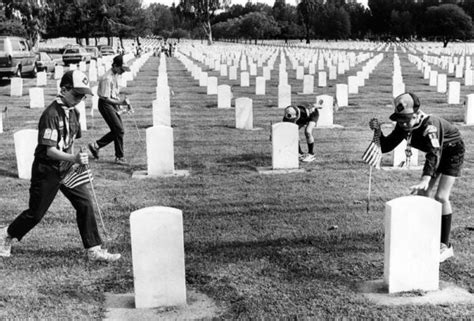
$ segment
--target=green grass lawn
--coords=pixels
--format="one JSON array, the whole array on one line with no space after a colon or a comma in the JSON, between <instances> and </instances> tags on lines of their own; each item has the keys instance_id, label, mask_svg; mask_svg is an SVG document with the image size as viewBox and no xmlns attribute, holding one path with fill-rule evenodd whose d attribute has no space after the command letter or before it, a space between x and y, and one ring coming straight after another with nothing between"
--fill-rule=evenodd
<instances>
[{"instance_id":1,"label":"green grass lawn","mask_svg":"<svg viewBox=\"0 0 474 321\"><path fill-rule=\"evenodd\" d=\"M133 281L129 225L129 216L132 211L150 206L169 206L183 210L187 288L206 293L221 309L223 319L330 318L437 318L473 318L474 308L468 305L378 306L365 299L357 289L358 283L383 278L384 250L384 202L408 194L408 187L417 182L421 174L417 171L374 171L370 212L365 211L369 169L360 159L372 136L367 123L372 116L388 123L392 91L393 50L389 50L356 96L350 94L349 107L340 108L334 116L334 123L345 127L341 129L315 129L316 162L301 165L307 172L282 175L259 175L255 167L271 165L270 124L282 120L282 110L277 108L278 58L265 96L255 96L252 88L240 88L239 82L219 78L219 83L231 84L234 98L247 97L253 98L254 126L261 130L245 131L235 129L234 109L217 110L217 96L207 96L205 88L198 85L177 58L167 59L169 85L175 94L171 98L172 126L174 130L175 168L190 170L190 177L135 180L130 177L134 171L146 169L145 129L152 125L152 101L155 97L159 58L151 56L131 85L123 90L133 103L140 139L132 117L125 116L125 150L130 166L114 165L113 145L102 150L100 162L92 162L94 184L109 234L105 244L110 250L122 253L124 259L114 264L92 264L85 259L72 207L62 195L58 195L42 222L19 243L14 244L11 258L1 258L0 318L39 319L101 319L104 315L104 292L133 293ZM28 109L28 97L14 98L9 96L10 85L3 79L0 89L3 104L8 107L8 117L4 124L5 132L0 135L0 195L2 206L1 223L8 223L27 207L29 182L18 179L12 134L19 129L35 128L42 110ZM467 148L465 171L454 187L452 201L455 210L451 235L457 257L441 265L440 278L474 292L474 234L465 227L473 226L472 165L474 129L460 126ZM406 53L398 52L407 89L420 95L423 110L456 122L463 121L463 105L447 105L445 94L439 94L408 59ZM92 119L88 110L88 129L77 143L84 146L109 130L97 111ZM317 88L317 93L335 95L335 84L347 82L347 77L361 70L364 61L322 88ZM302 81L295 81L295 70L288 69L294 103L314 100L311 96L298 95L302 90ZM45 90L46 102L50 103L55 93L55 82L51 80ZM474 88L462 86L461 98L470 93ZM25 79L25 88L34 85L35 79ZM217 76L219 72L208 70L209 74ZM302 132L302 147L307 150Z\"/></svg>"}]
</instances>

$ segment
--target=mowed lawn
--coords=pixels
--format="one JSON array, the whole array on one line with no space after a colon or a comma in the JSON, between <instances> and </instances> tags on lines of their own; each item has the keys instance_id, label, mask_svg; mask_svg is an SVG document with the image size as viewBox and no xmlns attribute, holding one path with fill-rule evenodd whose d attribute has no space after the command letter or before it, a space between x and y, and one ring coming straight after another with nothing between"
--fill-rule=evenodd
<instances>
[{"instance_id":1,"label":"mowed lawn","mask_svg":"<svg viewBox=\"0 0 474 321\"><path fill-rule=\"evenodd\" d=\"M278 58L267 86L267 96L254 96L255 77L251 77L251 88L240 88L239 82L220 77L219 84L231 84L234 98L249 97L253 99L255 130L247 131L235 129L235 109L217 110L217 96L209 96L177 58L167 58L168 80L173 93L171 97L172 126L174 130L175 170L190 170L190 176L137 180L131 178L133 171L146 169L145 129L152 126L152 102L155 98L159 61L159 57L150 57L132 83L123 90L134 104L135 116L124 116L126 157L130 166L115 165L112 145L101 151L101 160L90 162L94 175L94 186L109 234L104 240L109 250L121 252L124 259L114 264L92 264L86 260L75 221L74 209L61 194L57 197L42 222L19 243L13 244L12 257L1 259L0 318L65 319L102 319L105 313L104 293L133 293L133 280L129 224L129 216L132 211L151 206L169 206L183 210L187 288L204 293L214 300L221 310L221 319L334 318L473 318L474 306L463 305L378 306L364 298L358 289L361 283L382 278L384 262L384 202L410 193L408 187L416 183L421 175L420 171L390 171L374 170L370 212L366 208L369 168L360 159L372 136L367 122L374 116L387 123L391 112L393 48L390 48L358 94L350 94L350 106L337 109L333 123L345 126L341 129L315 129L316 162L302 165L306 172L281 175L259 175L255 167L271 166L270 125L281 120L283 111L277 108ZM11 98L9 81L4 79L0 83L1 109L9 106L0 140L0 193L2 208L0 222L6 224L27 207L29 182L18 179L12 133L20 129L35 128L42 110L28 108L27 89L35 84L35 79L25 78L24 97ZM441 265L440 279L474 292L474 234L466 228L474 225L472 210L474 127L460 127L467 149L465 168L452 193L454 212L452 236L456 257ZM463 105L447 105L446 94L438 94L399 48L398 52L406 87L420 96L423 110L456 122L463 122ZM87 118L89 128L75 146L85 146L108 131L97 110L91 118L88 99ZM300 95L302 84L287 60L289 78L295 103L314 101L314 96ZM354 75L367 62L362 62L323 88L316 88L317 94L335 95L335 83L347 83L347 76ZM56 87L55 80L49 80L45 93L46 105L54 98ZM462 86L461 100L474 89ZM218 76L218 72L209 70L209 75ZM302 148L307 150L301 132Z\"/></svg>"}]
</instances>

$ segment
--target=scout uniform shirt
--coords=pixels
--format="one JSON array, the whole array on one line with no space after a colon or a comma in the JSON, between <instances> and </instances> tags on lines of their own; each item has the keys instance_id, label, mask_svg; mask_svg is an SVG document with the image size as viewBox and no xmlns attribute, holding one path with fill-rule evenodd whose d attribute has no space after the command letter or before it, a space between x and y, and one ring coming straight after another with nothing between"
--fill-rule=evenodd
<instances>
[{"instance_id":1,"label":"scout uniform shirt","mask_svg":"<svg viewBox=\"0 0 474 321\"><path fill-rule=\"evenodd\" d=\"M79 119L79 112L74 108L69 111L59 97L49 105L42 114L38 126L38 144L35 150L35 158L41 163L49 165L57 168L61 174L65 174L71 167L73 163L65 161L54 160L47 156L47 147L55 147L59 150L71 154L72 148L75 138L81 138L81 133Z\"/></svg>"},{"instance_id":2,"label":"scout uniform shirt","mask_svg":"<svg viewBox=\"0 0 474 321\"><path fill-rule=\"evenodd\" d=\"M396 125L394 130L387 136L381 135L380 139L381 147L383 153L393 150L403 139L407 139L407 146L412 146L426 153L425 158L426 158L423 170L423 176L435 176L442 154L443 149L450 143L461 141L461 136L458 129L447 121L438 117L427 115L421 122L420 126L409 132Z\"/></svg>"},{"instance_id":3,"label":"scout uniform shirt","mask_svg":"<svg viewBox=\"0 0 474 321\"><path fill-rule=\"evenodd\" d=\"M312 107L311 108L307 108L303 106L296 106L299 108L300 112L300 116L296 123L299 127L306 125L311 121L317 123L319 116L319 112L316 108Z\"/></svg>"}]
</instances>

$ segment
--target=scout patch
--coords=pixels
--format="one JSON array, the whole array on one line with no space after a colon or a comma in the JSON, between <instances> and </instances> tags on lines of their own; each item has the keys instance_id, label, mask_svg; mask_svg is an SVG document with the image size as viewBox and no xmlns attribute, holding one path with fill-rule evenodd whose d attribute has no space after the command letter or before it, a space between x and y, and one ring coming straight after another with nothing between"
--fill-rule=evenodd
<instances>
[{"instance_id":1,"label":"scout patch","mask_svg":"<svg viewBox=\"0 0 474 321\"><path fill-rule=\"evenodd\" d=\"M53 130L51 136L51 140L57 141L58 137L58 132L57 130Z\"/></svg>"},{"instance_id":2,"label":"scout patch","mask_svg":"<svg viewBox=\"0 0 474 321\"><path fill-rule=\"evenodd\" d=\"M428 125L423 134L424 136L428 136L429 140L430 138L431 145L435 148L440 148L439 139L438 141L437 132L437 127L433 125Z\"/></svg>"},{"instance_id":3,"label":"scout patch","mask_svg":"<svg viewBox=\"0 0 474 321\"><path fill-rule=\"evenodd\" d=\"M52 129L48 128L46 129L45 130L43 135L43 139L51 140L52 133Z\"/></svg>"}]
</instances>

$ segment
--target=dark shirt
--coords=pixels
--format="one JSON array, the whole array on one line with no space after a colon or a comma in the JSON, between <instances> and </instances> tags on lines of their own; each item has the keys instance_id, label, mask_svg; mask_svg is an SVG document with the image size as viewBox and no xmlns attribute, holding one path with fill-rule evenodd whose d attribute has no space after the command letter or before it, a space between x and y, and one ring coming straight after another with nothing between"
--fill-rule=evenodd
<instances>
[{"instance_id":1,"label":"dark shirt","mask_svg":"<svg viewBox=\"0 0 474 321\"><path fill-rule=\"evenodd\" d=\"M297 106L300 112L300 116L298 120L297 119L296 124L300 127L307 125L310 121L317 123L317 122L319 118L319 110L313 107L309 108L302 106ZM284 118L283 121L289 121Z\"/></svg>"},{"instance_id":2,"label":"dark shirt","mask_svg":"<svg viewBox=\"0 0 474 321\"><path fill-rule=\"evenodd\" d=\"M60 161L51 159L47 154L47 147L55 147L59 150L71 154L72 152L72 147L75 139L81 137L81 133L79 119L79 113L77 109L73 109L68 112L63 109L60 99L57 99L50 104L41 115L38 127L38 144L35 150L35 158L41 162L58 168L61 173L66 173L73 164L73 163L66 161ZM66 117L66 113L68 113L69 117Z\"/></svg>"},{"instance_id":3,"label":"dark shirt","mask_svg":"<svg viewBox=\"0 0 474 321\"><path fill-rule=\"evenodd\" d=\"M405 131L397 124L392 132L388 136L381 135L380 140L382 152L385 153L390 151L400 144L403 139L407 139L410 143L410 145L426 153L423 171L423 176L435 176L442 154L443 150L448 144L462 141L461 135L458 129L453 125L447 121L441 118L433 116L427 116L421 123L419 127L411 131L411 138L409 131Z\"/></svg>"}]
</instances>

